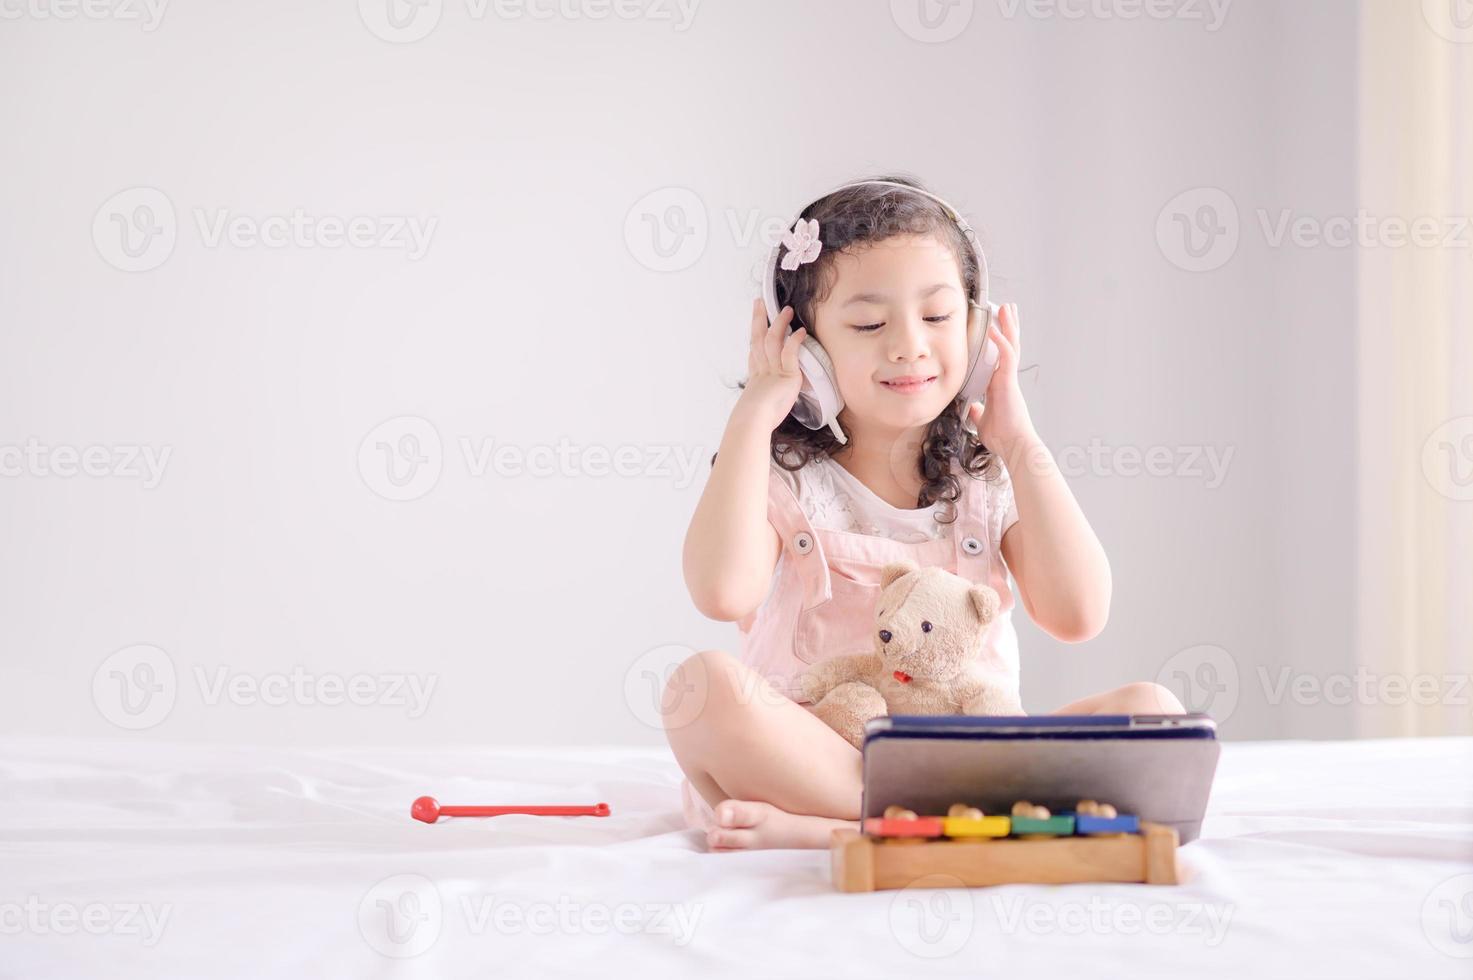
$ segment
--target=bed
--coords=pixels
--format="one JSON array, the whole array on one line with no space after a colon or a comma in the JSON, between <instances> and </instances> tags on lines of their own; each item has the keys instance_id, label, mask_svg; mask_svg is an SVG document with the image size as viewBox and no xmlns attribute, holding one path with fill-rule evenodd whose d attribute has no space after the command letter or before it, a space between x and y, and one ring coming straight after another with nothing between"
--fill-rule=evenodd
<instances>
[{"instance_id":1,"label":"bed","mask_svg":"<svg viewBox=\"0 0 1473 980\"><path fill-rule=\"evenodd\" d=\"M685 827L679 802L680 771L665 748L499 749L270 748L116 740L0 739L5 805L0 843L0 977L535 977L593 974L651 977L705 975L886 977L918 975L1204 977L1470 977L1473 969L1473 738L1225 744L1203 837L1180 852L1187 880L1181 886L1073 885L840 894L830 887L828 852L705 853L702 835ZM432 826L409 819L409 803L426 792L446 803L610 803L610 817L451 819Z\"/></svg>"}]
</instances>

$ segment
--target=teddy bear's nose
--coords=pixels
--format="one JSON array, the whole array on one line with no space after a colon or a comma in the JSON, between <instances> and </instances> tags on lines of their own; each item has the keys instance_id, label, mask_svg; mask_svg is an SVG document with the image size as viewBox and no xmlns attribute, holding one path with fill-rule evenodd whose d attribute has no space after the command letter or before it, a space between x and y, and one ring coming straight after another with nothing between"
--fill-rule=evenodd
<instances>
[{"instance_id":1,"label":"teddy bear's nose","mask_svg":"<svg viewBox=\"0 0 1473 980\"><path fill-rule=\"evenodd\" d=\"M881 629L878 634L883 643L888 643L892 638L892 631Z\"/></svg>"}]
</instances>

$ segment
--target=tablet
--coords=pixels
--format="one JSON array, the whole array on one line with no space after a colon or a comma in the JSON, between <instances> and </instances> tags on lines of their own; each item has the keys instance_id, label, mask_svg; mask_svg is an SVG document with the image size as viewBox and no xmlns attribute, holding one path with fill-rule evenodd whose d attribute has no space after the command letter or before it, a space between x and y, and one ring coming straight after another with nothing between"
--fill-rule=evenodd
<instances>
[{"instance_id":1,"label":"tablet","mask_svg":"<svg viewBox=\"0 0 1473 980\"><path fill-rule=\"evenodd\" d=\"M1071 811L1081 798L1113 804L1119 812L1176 828L1182 844L1198 837L1220 751L1214 721L1203 713L1165 715L1019 716L886 716L872 719L866 724L863 752L863 817L881 816L888 805L900 805L924 815L945 814L953 803L965 803L989 813L1008 814L1016 801L1025 800L1059 811Z\"/></svg>"}]
</instances>

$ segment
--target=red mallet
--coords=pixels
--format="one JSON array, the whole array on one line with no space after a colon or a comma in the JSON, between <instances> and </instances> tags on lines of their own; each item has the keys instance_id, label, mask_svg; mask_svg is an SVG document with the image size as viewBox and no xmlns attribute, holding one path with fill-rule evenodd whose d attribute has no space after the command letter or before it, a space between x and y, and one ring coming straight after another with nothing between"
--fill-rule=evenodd
<instances>
[{"instance_id":1,"label":"red mallet","mask_svg":"<svg viewBox=\"0 0 1473 980\"><path fill-rule=\"evenodd\" d=\"M593 805L532 805L510 806L442 806L432 797L424 796L415 800L411 807L411 815L414 819L433 824L442 816L494 816L514 814L565 816L610 816L610 808L606 802Z\"/></svg>"}]
</instances>

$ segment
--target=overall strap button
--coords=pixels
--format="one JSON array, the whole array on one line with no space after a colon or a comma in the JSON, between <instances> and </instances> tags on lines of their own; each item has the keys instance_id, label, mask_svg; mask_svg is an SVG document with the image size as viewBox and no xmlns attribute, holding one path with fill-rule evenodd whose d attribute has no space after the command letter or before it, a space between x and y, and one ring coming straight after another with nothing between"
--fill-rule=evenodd
<instances>
[{"instance_id":1,"label":"overall strap button","mask_svg":"<svg viewBox=\"0 0 1473 980\"><path fill-rule=\"evenodd\" d=\"M969 535L962 540L961 545L963 551L970 555L976 555L981 553L983 549L982 543L978 538Z\"/></svg>"},{"instance_id":2,"label":"overall strap button","mask_svg":"<svg viewBox=\"0 0 1473 980\"><path fill-rule=\"evenodd\" d=\"M792 542L795 551L800 555L806 555L813 550L813 540L811 535L806 532L798 532L794 537Z\"/></svg>"}]
</instances>

